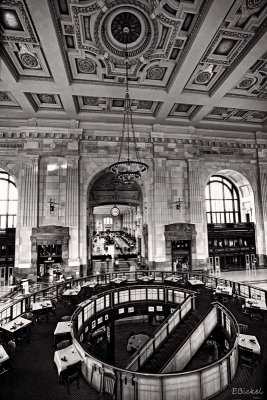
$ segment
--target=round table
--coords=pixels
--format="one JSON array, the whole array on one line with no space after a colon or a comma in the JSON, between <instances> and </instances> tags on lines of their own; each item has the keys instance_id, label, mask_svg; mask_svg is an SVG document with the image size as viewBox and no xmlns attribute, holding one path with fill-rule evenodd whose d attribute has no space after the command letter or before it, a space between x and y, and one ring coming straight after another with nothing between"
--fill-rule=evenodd
<instances>
[{"instance_id":1,"label":"round table","mask_svg":"<svg viewBox=\"0 0 267 400\"><path fill-rule=\"evenodd\" d=\"M143 345L149 338L149 336L145 334L136 334L138 335L134 335L129 338L127 346L127 351L135 350L139 350Z\"/></svg>"}]
</instances>

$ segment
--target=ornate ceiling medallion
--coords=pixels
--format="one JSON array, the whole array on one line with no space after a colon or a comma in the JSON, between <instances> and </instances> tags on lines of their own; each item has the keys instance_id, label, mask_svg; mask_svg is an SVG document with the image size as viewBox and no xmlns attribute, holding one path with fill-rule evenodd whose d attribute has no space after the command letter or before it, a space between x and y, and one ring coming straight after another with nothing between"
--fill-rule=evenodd
<instances>
[{"instance_id":1,"label":"ornate ceiling medallion","mask_svg":"<svg viewBox=\"0 0 267 400\"><path fill-rule=\"evenodd\" d=\"M50 94L38 94L38 96L40 100L41 103L54 104L56 104L56 101L54 95Z\"/></svg>"},{"instance_id":2,"label":"ornate ceiling medallion","mask_svg":"<svg viewBox=\"0 0 267 400\"><path fill-rule=\"evenodd\" d=\"M114 38L119 42L125 44L125 36L123 32L123 27L127 26L129 29L129 39L128 37L129 43L127 44L130 44L136 41L140 36L142 29L142 27L139 19L135 14L127 12L122 12L118 14L117 14L111 23L111 32Z\"/></svg>"},{"instance_id":3,"label":"ornate ceiling medallion","mask_svg":"<svg viewBox=\"0 0 267 400\"><path fill-rule=\"evenodd\" d=\"M12 101L9 97L7 93L5 92L0 92L0 101Z\"/></svg>"},{"instance_id":4,"label":"ornate ceiling medallion","mask_svg":"<svg viewBox=\"0 0 267 400\"><path fill-rule=\"evenodd\" d=\"M92 60L88 59L80 59L82 60L78 60L77 65L78 63L78 68L79 72L88 74L92 74L95 73L96 69L96 65Z\"/></svg>"},{"instance_id":5,"label":"ornate ceiling medallion","mask_svg":"<svg viewBox=\"0 0 267 400\"><path fill-rule=\"evenodd\" d=\"M20 44L20 50L18 54L21 62L22 64L25 68L34 69L39 69L40 67L39 62L36 56L32 52L28 50L27 46L23 44Z\"/></svg>"},{"instance_id":6,"label":"ornate ceiling medallion","mask_svg":"<svg viewBox=\"0 0 267 400\"><path fill-rule=\"evenodd\" d=\"M212 78L213 74L212 69L213 69L213 65L209 65L209 66L199 73L195 80L196 83L200 84L204 84L208 83L211 78Z\"/></svg>"},{"instance_id":7,"label":"ornate ceiling medallion","mask_svg":"<svg viewBox=\"0 0 267 400\"><path fill-rule=\"evenodd\" d=\"M264 4L267 1L265 0L247 0L246 3L247 8L252 9L257 8Z\"/></svg>"},{"instance_id":8,"label":"ornate ceiling medallion","mask_svg":"<svg viewBox=\"0 0 267 400\"><path fill-rule=\"evenodd\" d=\"M243 89L247 89L253 85L257 82L257 78L253 77L248 77L250 78L246 78L241 81L237 86L238 88Z\"/></svg>"},{"instance_id":9,"label":"ornate ceiling medallion","mask_svg":"<svg viewBox=\"0 0 267 400\"><path fill-rule=\"evenodd\" d=\"M162 80L165 74L166 69L159 66L154 66L150 68L149 68L147 72L147 79L156 80Z\"/></svg>"},{"instance_id":10,"label":"ornate ceiling medallion","mask_svg":"<svg viewBox=\"0 0 267 400\"><path fill-rule=\"evenodd\" d=\"M117 64L123 64L125 55L125 36L122 29L126 27L129 29L128 53L129 63L134 64L140 61L140 56L144 57L148 56L156 46L158 38L158 27L157 22L149 17L149 9L141 2L136 0L126 6L124 1L120 0L115 2L105 13L100 13L95 23L95 30L94 34L96 39L97 46L102 54L106 54L109 60Z\"/></svg>"}]
</instances>

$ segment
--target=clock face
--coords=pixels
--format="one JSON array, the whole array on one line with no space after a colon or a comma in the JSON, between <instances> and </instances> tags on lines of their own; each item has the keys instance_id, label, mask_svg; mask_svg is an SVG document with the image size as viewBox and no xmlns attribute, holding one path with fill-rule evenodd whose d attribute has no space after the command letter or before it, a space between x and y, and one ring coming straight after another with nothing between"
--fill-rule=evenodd
<instances>
[{"instance_id":1,"label":"clock face","mask_svg":"<svg viewBox=\"0 0 267 400\"><path fill-rule=\"evenodd\" d=\"M112 216L116 217L117 216L121 213L120 212L119 208L114 206L111 210L110 212Z\"/></svg>"}]
</instances>

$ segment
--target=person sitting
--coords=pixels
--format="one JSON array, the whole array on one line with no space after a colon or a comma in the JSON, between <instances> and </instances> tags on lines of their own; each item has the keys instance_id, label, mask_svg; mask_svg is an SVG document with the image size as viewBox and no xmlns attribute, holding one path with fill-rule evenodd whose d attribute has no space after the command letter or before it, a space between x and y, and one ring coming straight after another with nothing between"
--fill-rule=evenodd
<instances>
[{"instance_id":1,"label":"person sitting","mask_svg":"<svg viewBox=\"0 0 267 400\"><path fill-rule=\"evenodd\" d=\"M29 310L28 311L27 310L23 316L23 318L27 319L31 321L32 321L32 325L34 325L34 323L36 320L36 318L34 314Z\"/></svg>"},{"instance_id":2,"label":"person sitting","mask_svg":"<svg viewBox=\"0 0 267 400\"><path fill-rule=\"evenodd\" d=\"M10 358L13 358L15 354L16 344L14 339L11 339L7 344L7 352Z\"/></svg>"}]
</instances>

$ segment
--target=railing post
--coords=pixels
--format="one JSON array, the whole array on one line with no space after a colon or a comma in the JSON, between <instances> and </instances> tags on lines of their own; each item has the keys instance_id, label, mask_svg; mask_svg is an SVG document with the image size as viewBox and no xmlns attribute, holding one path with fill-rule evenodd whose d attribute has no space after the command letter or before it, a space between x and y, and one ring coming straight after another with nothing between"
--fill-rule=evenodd
<instances>
[{"instance_id":1,"label":"railing post","mask_svg":"<svg viewBox=\"0 0 267 400\"><path fill-rule=\"evenodd\" d=\"M195 297L194 295L191 299L191 305L193 310L195 310L196 306L195 305Z\"/></svg>"}]
</instances>

